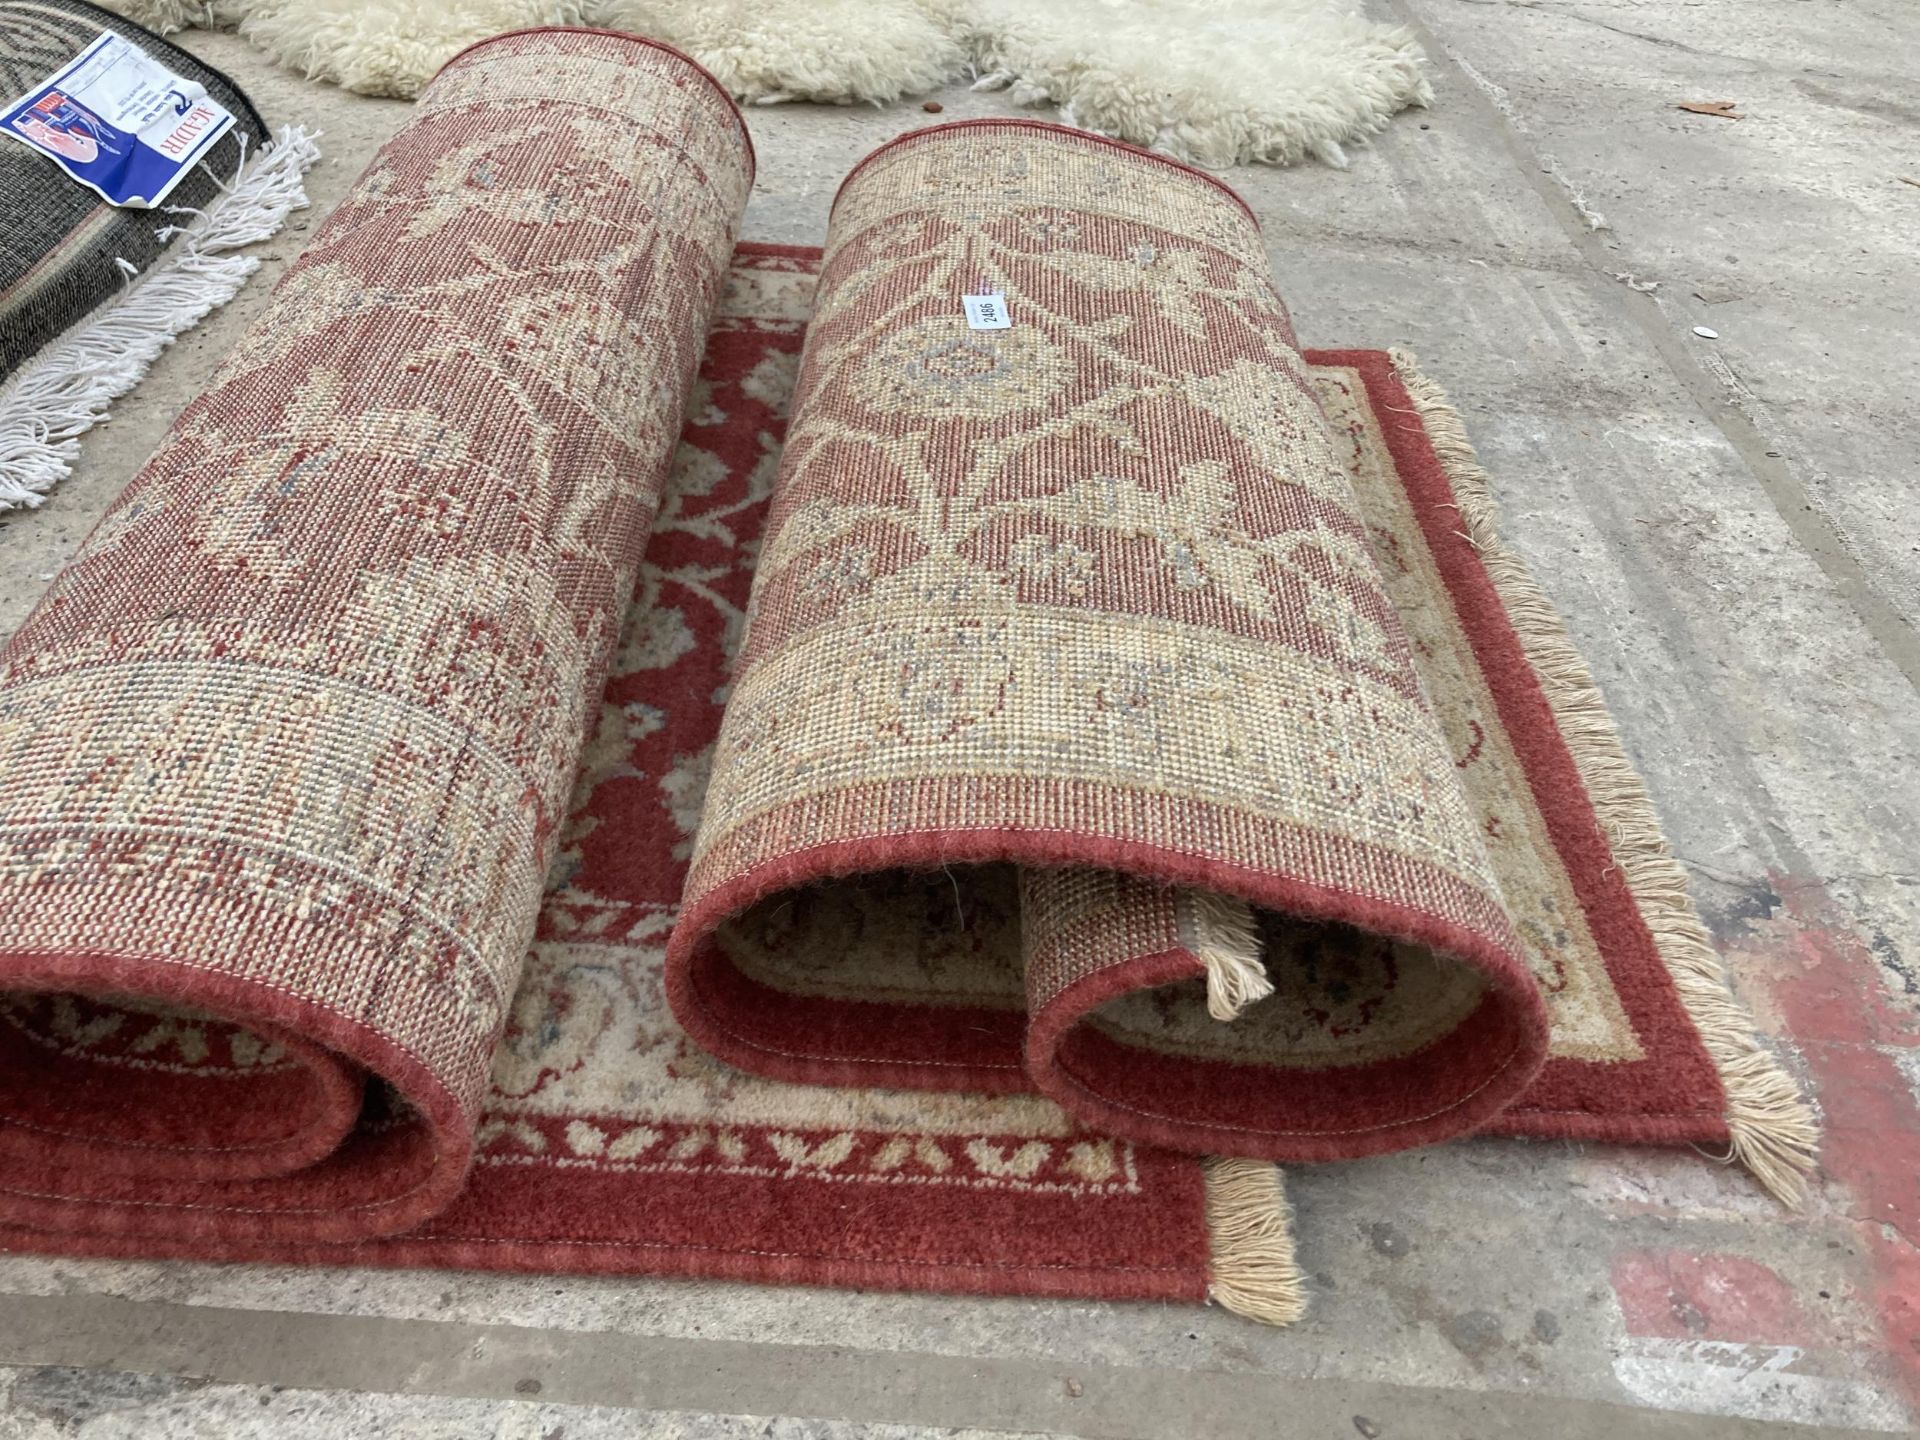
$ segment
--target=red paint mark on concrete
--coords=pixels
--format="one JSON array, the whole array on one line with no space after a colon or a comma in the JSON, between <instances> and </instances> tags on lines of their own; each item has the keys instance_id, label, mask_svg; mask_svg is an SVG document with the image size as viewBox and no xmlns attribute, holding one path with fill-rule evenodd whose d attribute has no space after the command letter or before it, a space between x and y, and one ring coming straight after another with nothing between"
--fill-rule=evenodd
<instances>
[{"instance_id":1,"label":"red paint mark on concrete","mask_svg":"<svg viewBox=\"0 0 1920 1440\"><path fill-rule=\"evenodd\" d=\"M1730 1254L1695 1254L1678 1251L1627 1251L1615 1256L1611 1277L1628 1333L1640 1337L1728 1341L1738 1343L1809 1347L1817 1343L1788 1283L1777 1272L1754 1260Z\"/></svg>"},{"instance_id":2,"label":"red paint mark on concrete","mask_svg":"<svg viewBox=\"0 0 1920 1440\"><path fill-rule=\"evenodd\" d=\"M1920 1107L1895 1063L1878 1046L1911 1047L1920 1039L1913 1021L1888 1004L1874 957L1840 909L1820 884L1776 875L1774 884L1796 929L1770 989L1790 1036L1806 1056L1827 1125L1820 1158L1827 1177L1847 1192L1874 1270L1875 1302L1888 1355L1910 1403L1920 1410Z\"/></svg>"},{"instance_id":3,"label":"red paint mark on concrete","mask_svg":"<svg viewBox=\"0 0 1920 1440\"><path fill-rule=\"evenodd\" d=\"M1797 1044L1828 1040L1850 1045L1869 1043L1905 1048L1920 1045L1920 1018L1893 1005L1883 988L1876 959L1846 915L1821 886L1774 875L1771 881L1783 900L1786 915L1795 926L1785 957L1776 957L1776 975L1784 971L1784 980L1772 986L1784 1010L1791 1008L1792 1037Z\"/></svg>"}]
</instances>

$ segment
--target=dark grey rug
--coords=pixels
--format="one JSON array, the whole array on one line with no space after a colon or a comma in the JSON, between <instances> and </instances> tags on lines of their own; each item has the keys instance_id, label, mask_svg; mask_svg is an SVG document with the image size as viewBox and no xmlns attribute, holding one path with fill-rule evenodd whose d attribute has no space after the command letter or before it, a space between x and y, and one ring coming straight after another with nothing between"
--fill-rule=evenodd
<instances>
[{"instance_id":1,"label":"dark grey rug","mask_svg":"<svg viewBox=\"0 0 1920 1440\"><path fill-rule=\"evenodd\" d=\"M28 146L0 139L0 510L38 503L79 453L76 437L99 418L109 401L131 387L162 348L235 292L259 262L234 252L277 231L288 210L306 202L299 178L317 152L303 132L287 131L275 142L259 113L235 82L180 47L86 0L0 0L0 105L32 91L106 31L125 36L175 74L197 81L235 116L235 124L155 209L115 208Z\"/></svg>"},{"instance_id":2,"label":"dark grey rug","mask_svg":"<svg viewBox=\"0 0 1920 1440\"><path fill-rule=\"evenodd\" d=\"M147 270L179 237L157 238L172 218L164 210L115 209L61 171L52 160L18 143L0 145L0 209L9 243L0 247L0 381L4 381L22 362L128 284L127 261L136 273ZM268 140L268 128L244 93L231 80L178 47L123 18L83 0L0 0L0 101L10 101L39 84L107 30L128 37L173 72L203 84L214 99L236 115L236 124L167 198L167 205L204 209L237 173L243 149L256 154Z\"/></svg>"}]
</instances>

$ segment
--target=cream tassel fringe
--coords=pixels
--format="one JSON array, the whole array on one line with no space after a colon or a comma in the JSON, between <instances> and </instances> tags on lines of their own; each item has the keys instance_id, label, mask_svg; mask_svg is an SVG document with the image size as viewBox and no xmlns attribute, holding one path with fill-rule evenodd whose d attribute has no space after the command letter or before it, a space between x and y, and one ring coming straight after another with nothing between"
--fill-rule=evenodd
<instances>
[{"instance_id":1,"label":"cream tassel fringe","mask_svg":"<svg viewBox=\"0 0 1920 1440\"><path fill-rule=\"evenodd\" d=\"M1306 1308L1305 1286L1295 1262L1291 1230L1292 1214L1285 1196L1280 1168L1270 1162L1244 1158L1214 1157L1205 1161L1206 1209L1211 1245L1209 1298L1236 1313L1266 1324L1285 1325L1300 1319Z\"/></svg>"},{"instance_id":2,"label":"cream tassel fringe","mask_svg":"<svg viewBox=\"0 0 1920 1440\"><path fill-rule=\"evenodd\" d=\"M1248 1006L1273 993L1273 986L1262 964L1260 935L1251 907L1243 900L1204 890L1181 890L1177 900L1178 927L1182 943L1205 964L1209 1014L1217 1021L1232 1021Z\"/></svg>"},{"instance_id":3,"label":"cream tassel fringe","mask_svg":"<svg viewBox=\"0 0 1920 1440\"><path fill-rule=\"evenodd\" d=\"M52 486L69 473L79 451L78 437L102 418L110 402L130 390L167 345L233 296L260 265L259 257L227 253L276 234L291 211L308 203L301 179L319 154L314 138L302 129L287 126L273 142L242 163L233 181L204 211L175 211L192 216L184 224L163 226L161 236L178 233L180 240L143 274L28 361L0 389L0 510L39 505Z\"/></svg>"},{"instance_id":4,"label":"cream tassel fringe","mask_svg":"<svg viewBox=\"0 0 1920 1440\"><path fill-rule=\"evenodd\" d=\"M1818 1124L1791 1077L1754 1034L1751 1019L1729 989L1725 973L1691 902L1684 873L1671 854L1646 787L1625 754L1600 692L1552 606L1519 557L1500 540L1490 488L1459 418L1438 387L1419 373L1412 354L1396 349L1391 357L1452 484L1466 536L1475 547L1538 676L1614 855L1724 1086L1732 1150L1725 1160L1743 1162L1766 1190L1790 1206L1800 1203L1818 1144Z\"/></svg>"}]
</instances>

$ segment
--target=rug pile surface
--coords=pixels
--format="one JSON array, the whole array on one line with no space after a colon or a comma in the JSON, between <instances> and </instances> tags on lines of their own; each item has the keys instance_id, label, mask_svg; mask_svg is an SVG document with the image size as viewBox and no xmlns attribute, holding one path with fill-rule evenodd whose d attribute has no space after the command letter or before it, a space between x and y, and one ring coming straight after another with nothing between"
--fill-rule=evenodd
<instances>
[{"instance_id":1,"label":"rug pile surface","mask_svg":"<svg viewBox=\"0 0 1920 1440\"><path fill-rule=\"evenodd\" d=\"M1162 158L1057 126L977 120L917 131L875 152L845 181L835 207L787 444L667 979L678 1017L704 1046L735 1065L788 1079L981 1091L1038 1089L1089 1126L1144 1144L1289 1161L1353 1158L1488 1128L1628 1141L1736 1143L1776 1185L1792 1186L1794 1095L1734 1016L1651 814L1556 623L1510 561L1504 598L1462 524L1491 517L1415 451L1369 450L1365 409L1415 409L1400 380L1364 362L1312 372L1297 347L1253 217L1229 189ZM975 329L961 297L992 294L1010 328ZM1382 494L1352 480L1365 468L1398 478Z\"/></svg>"},{"instance_id":2,"label":"rug pile surface","mask_svg":"<svg viewBox=\"0 0 1920 1440\"><path fill-rule=\"evenodd\" d=\"M1258 1319L1290 1320L1303 1304L1276 1159L1335 1159L1480 1130L1730 1147L1772 1190L1790 1195L1814 1137L1805 1109L1724 988L1642 791L1550 607L1497 537L1486 486L1451 410L1403 355L1298 351L1248 214L1223 186L1158 157L1038 123L943 126L878 151L847 182L824 253L732 245L753 167L737 113L696 66L632 37L545 30L486 43L454 62L277 289L272 305L0 659L0 1241L52 1253L663 1274L1008 1293L1221 1301ZM972 330L962 298L996 294L1012 326Z\"/></svg>"},{"instance_id":3,"label":"rug pile surface","mask_svg":"<svg viewBox=\"0 0 1920 1440\"><path fill-rule=\"evenodd\" d=\"M549 859L752 179L751 149L733 104L681 56L624 37L575 32L505 37L454 62L332 215L241 342L9 643L1 670L0 944L7 986L43 995L13 1007L0 1156L36 1183L0 1189L0 1219L41 1227L140 1234L349 1240L406 1227L441 1209L462 1184L497 1039L510 1009ZM189 1005L226 1021L201 1031L207 1063L152 1062ZM124 994L164 1001L168 1010L123 1021L77 997ZM593 103L550 104L569 89Z\"/></svg>"}]
</instances>

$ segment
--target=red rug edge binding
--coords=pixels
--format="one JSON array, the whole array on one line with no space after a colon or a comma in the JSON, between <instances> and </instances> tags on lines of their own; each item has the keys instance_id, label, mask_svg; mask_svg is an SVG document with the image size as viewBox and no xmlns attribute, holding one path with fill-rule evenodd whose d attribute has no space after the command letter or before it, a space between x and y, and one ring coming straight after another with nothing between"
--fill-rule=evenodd
<instances>
[{"instance_id":1,"label":"red rug edge binding","mask_svg":"<svg viewBox=\"0 0 1920 1440\"><path fill-rule=\"evenodd\" d=\"M939 1264L916 1272L907 1264L669 1246L648 1252L648 1264L634 1265L631 1244L504 1242L517 1247L503 1264L500 1246L424 1236L405 1237L363 1246L312 1246L222 1245L220 1258L285 1263L359 1264L379 1267L466 1268L534 1273L654 1275L809 1284L945 1290L976 1294L1065 1295L1085 1298L1202 1300L1209 1289L1205 1266L1151 1280L1121 1278L1101 1271L1097 1283L1088 1285L1089 1275L1048 1266L996 1270ZM119 1237L26 1236L0 1231L0 1249L28 1238L27 1249L58 1254L126 1258L208 1258L204 1248L163 1246ZM1390 357L1380 350L1308 351L1309 364L1352 364L1390 399L1406 396ZM1407 449L1423 452L1444 483L1445 472L1413 407L1394 406L1417 417L1404 425L1386 427L1398 463L1405 463ZM806 262L819 256L818 248L746 242L737 253ZM1601 1139L1622 1137L1584 1133L1563 1119L1553 1130L1534 1130L1523 1106L1496 1129ZM1668 1143L1688 1138L1724 1139L1727 1126L1722 1117L1715 1135L1654 1134L1651 1124L1642 1138Z\"/></svg>"}]
</instances>

